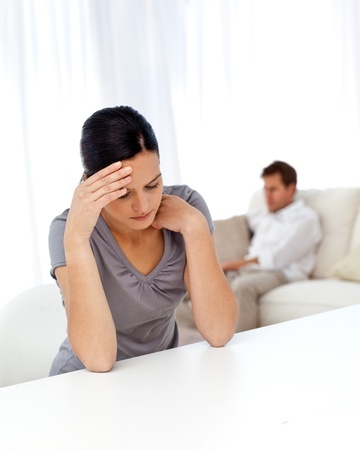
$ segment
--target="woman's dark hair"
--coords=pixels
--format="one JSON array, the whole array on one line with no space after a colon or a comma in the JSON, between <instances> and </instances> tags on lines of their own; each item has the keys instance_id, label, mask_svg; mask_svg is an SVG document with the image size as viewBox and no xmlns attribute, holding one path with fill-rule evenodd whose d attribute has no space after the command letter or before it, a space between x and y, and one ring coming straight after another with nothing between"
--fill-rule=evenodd
<instances>
[{"instance_id":1,"label":"woman's dark hair","mask_svg":"<svg viewBox=\"0 0 360 450\"><path fill-rule=\"evenodd\" d=\"M90 116L85 122L82 129L82 135L80 145L81 157L85 175L90 176L109 165L115 162L132 158L144 150L157 153L159 155L158 143L154 132L151 126L141 114L129 106L117 106L99 110Z\"/></svg>"},{"instance_id":2,"label":"woman's dark hair","mask_svg":"<svg viewBox=\"0 0 360 450\"><path fill-rule=\"evenodd\" d=\"M264 168L262 172L261 177L262 178L269 175L280 174L282 181L285 186L289 186L291 184L297 184L297 174L294 168L288 164L282 161L274 161L274 162L265 168Z\"/></svg>"}]
</instances>

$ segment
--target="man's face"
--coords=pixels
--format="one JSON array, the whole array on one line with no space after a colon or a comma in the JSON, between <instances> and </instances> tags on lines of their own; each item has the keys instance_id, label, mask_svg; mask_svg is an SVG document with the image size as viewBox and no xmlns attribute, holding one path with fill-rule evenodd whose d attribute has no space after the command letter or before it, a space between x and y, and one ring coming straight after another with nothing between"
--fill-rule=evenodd
<instances>
[{"instance_id":1,"label":"man's face","mask_svg":"<svg viewBox=\"0 0 360 450\"><path fill-rule=\"evenodd\" d=\"M292 203L296 188L295 184L290 184L289 186L285 186L282 181L280 174L276 173L278 174L268 175L263 177L264 183L264 192L267 205L269 212L275 212L287 206Z\"/></svg>"}]
</instances>

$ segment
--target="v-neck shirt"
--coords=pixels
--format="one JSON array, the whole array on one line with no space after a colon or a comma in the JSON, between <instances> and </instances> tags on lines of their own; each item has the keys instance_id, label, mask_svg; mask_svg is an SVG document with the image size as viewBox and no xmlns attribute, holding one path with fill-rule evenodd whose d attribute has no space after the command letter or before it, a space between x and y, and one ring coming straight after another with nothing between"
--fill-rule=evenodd
<instances>
[{"instance_id":1,"label":"v-neck shirt","mask_svg":"<svg viewBox=\"0 0 360 450\"><path fill-rule=\"evenodd\" d=\"M184 240L181 234L166 229L162 230L164 238L164 251L161 259L155 268L147 275L139 272L127 258L116 241L105 221L100 215L90 239L91 247L96 261L103 286L116 328L117 338L117 360L120 360L175 347L178 343L178 333L175 317L176 310L186 292L184 281L184 274L186 259ZM56 279L55 268L66 265L65 253L63 241L68 209L51 221L49 237L49 245L51 264L51 276ZM163 193L178 196L202 212L207 220L210 232L213 233L214 228L209 210L204 200L199 193L185 185L165 186ZM79 369L84 367L72 351L70 343L67 338L62 345L51 370L51 375Z\"/></svg>"}]
</instances>

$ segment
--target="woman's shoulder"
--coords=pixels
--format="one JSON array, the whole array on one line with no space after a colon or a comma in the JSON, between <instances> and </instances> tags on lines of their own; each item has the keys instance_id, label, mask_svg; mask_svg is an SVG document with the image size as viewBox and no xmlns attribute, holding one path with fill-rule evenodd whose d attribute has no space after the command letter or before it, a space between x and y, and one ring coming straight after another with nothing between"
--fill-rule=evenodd
<instances>
[{"instance_id":1,"label":"woman's shoulder","mask_svg":"<svg viewBox=\"0 0 360 450\"><path fill-rule=\"evenodd\" d=\"M55 225L56 224L63 223L61 222L66 222L69 211L69 209L66 209L61 213L54 217L52 221L51 222L51 227Z\"/></svg>"},{"instance_id":2,"label":"woman's shoulder","mask_svg":"<svg viewBox=\"0 0 360 450\"><path fill-rule=\"evenodd\" d=\"M69 208L67 209L66 209L61 213L54 217L53 221L60 220L66 220L69 212Z\"/></svg>"},{"instance_id":3,"label":"woman's shoulder","mask_svg":"<svg viewBox=\"0 0 360 450\"><path fill-rule=\"evenodd\" d=\"M64 231L69 209L67 209L52 219L50 226L50 237L55 234L63 233Z\"/></svg>"},{"instance_id":4,"label":"woman's shoulder","mask_svg":"<svg viewBox=\"0 0 360 450\"><path fill-rule=\"evenodd\" d=\"M187 185L183 184L185 185L176 185L164 186L163 191L164 194L173 195L175 195L190 203L192 198L202 198L200 194L198 192Z\"/></svg>"},{"instance_id":5,"label":"woman's shoulder","mask_svg":"<svg viewBox=\"0 0 360 450\"><path fill-rule=\"evenodd\" d=\"M181 197L188 195L189 191L193 190L188 186L186 185L169 185L163 187L163 192L164 194L173 195L177 195Z\"/></svg>"}]
</instances>

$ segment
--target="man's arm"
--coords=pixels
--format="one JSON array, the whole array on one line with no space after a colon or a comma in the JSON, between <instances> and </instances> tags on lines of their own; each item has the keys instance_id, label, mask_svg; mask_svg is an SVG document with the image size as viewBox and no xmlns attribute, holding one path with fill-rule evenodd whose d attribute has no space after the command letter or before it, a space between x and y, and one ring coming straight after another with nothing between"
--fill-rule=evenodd
<instances>
[{"instance_id":1,"label":"man's arm","mask_svg":"<svg viewBox=\"0 0 360 450\"><path fill-rule=\"evenodd\" d=\"M225 261L221 263L221 266L224 272L231 271L235 271L241 269L241 268L251 264L258 264L258 261L259 262L257 257L253 257L253 258L246 259L242 259Z\"/></svg>"}]
</instances>

